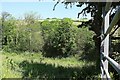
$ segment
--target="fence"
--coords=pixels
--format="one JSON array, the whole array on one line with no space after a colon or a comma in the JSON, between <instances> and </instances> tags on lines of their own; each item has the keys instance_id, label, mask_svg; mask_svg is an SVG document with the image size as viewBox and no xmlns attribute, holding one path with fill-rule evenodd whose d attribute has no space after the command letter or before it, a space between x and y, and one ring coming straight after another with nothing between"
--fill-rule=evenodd
<instances>
[{"instance_id":1,"label":"fence","mask_svg":"<svg viewBox=\"0 0 120 80\"><path fill-rule=\"evenodd\" d=\"M120 18L120 7L118 7L118 9L116 13L115 14L115 15L112 20L110 24L109 19L110 21L109 17L111 12L111 4L113 3L109 2L108 2L104 8L103 6L103 20L104 18L103 22L103 26L101 26L101 51L100 49L101 53L101 66L100 64L101 72L101 76L102 80L111 80L110 73L109 75L108 68L108 62L111 66L112 64L112 66L118 73L119 75L120 73L120 64L119 64L111 58L109 56L109 44L110 40L109 39L109 35L112 29L116 24L119 20Z\"/></svg>"}]
</instances>

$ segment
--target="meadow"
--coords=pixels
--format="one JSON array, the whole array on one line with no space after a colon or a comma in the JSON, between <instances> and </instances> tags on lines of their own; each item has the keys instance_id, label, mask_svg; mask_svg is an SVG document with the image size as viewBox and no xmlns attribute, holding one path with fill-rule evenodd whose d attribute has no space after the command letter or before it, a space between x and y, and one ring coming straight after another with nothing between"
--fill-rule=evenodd
<instances>
[{"instance_id":1,"label":"meadow","mask_svg":"<svg viewBox=\"0 0 120 80\"><path fill-rule=\"evenodd\" d=\"M92 62L84 60L79 60L76 58L72 56L65 58L53 58L43 57L41 53L31 53L27 52L21 53L14 53L2 52L2 54L0 54L1 57L0 60L2 63L2 78L25 78L38 79L42 78L49 79L56 79L66 78L70 80L70 79L75 80L79 78L82 79L89 78L87 79L94 77L98 78L99 77L98 73L98 69L97 71L96 68L95 62Z\"/></svg>"},{"instance_id":2,"label":"meadow","mask_svg":"<svg viewBox=\"0 0 120 80\"><path fill-rule=\"evenodd\" d=\"M28 78L34 80L39 79L52 80L57 79L57 80L65 78L69 80L78 80L78 79L82 80L91 79L91 80L96 79L100 79L100 61L99 46L99 42L97 38L94 37L96 37L95 33L90 30L90 26L89 25L83 26L76 24L76 22L81 23L81 21L75 21L69 18L57 19L46 19L43 21L41 21L35 17L37 17L37 15L29 13L30 14L25 15L23 21L22 19L18 20L8 13L4 12L3 15L8 17L4 19L4 21L1 17L0 22L3 20L1 24L3 29L1 41L2 47L1 46L0 57L0 79L3 78L10 78L8 79L15 78L20 78L24 79ZM110 72L112 78L114 73ZM115 49L118 49L115 43ZM119 60L119 57L117 56L116 60Z\"/></svg>"}]
</instances>

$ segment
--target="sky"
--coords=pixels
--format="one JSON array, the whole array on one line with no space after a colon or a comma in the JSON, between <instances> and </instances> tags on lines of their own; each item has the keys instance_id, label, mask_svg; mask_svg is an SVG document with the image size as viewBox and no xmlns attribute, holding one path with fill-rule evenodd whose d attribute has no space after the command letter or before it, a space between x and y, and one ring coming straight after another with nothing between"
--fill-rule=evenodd
<instances>
[{"instance_id":1,"label":"sky","mask_svg":"<svg viewBox=\"0 0 120 80\"><path fill-rule=\"evenodd\" d=\"M15 17L18 18L24 16L25 13L34 12L41 16L42 19L51 18L64 18L66 17L74 19L78 19L77 16L78 16L78 12L79 12L86 6L84 6L80 8L76 7L76 5L73 5L71 9L68 5L68 9L65 9L65 5L61 3L59 3L56 7L55 11L53 11L53 7L56 2L53 2L53 0L45 0L47 1L41 0L41 2L38 2L38 0L0 0L0 10L3 10L1 11L0 12L1 12L5 11L11 14ZM87 17L80 15L80 18L89 18L90 20L90 15L87 16Z\"/></svg>"}]
</instances>

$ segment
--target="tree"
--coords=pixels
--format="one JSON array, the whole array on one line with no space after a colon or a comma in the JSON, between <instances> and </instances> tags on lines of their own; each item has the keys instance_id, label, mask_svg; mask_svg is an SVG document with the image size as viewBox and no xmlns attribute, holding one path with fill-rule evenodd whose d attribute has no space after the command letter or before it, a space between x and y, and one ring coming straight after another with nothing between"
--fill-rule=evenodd
<instances>
[{"instance_id":1,"label":"tree","mask_svg":"<svg viewBox=\"0 0 120 80\"><path fill-rule=\"evenodd\" d=\"M38 20L38 15L37 15L33 13L29 13L28 15L26 14L24 19L22 20L16 20L13 16L6 12L3 12L2 15L2 45L4 50L9 51L33 51L37 52L42 51L42 47L44 42L42 38L41 32L40 28L41 30L40 22Z\"/></svg>"},{"instance_id":2,"label":"tree","mask_svg":"<svg viewBox=\"0 0 120 80\"><path fill-rule=\"evenodd\" d=\"M2 12L1 17L1 33L2 37L1 35L2 39L2 46L0 47L4 48L2 47L4 43L5 45L4 41L7 39L5 38L7 37L3 38L4 34L3 31L4 33L3 29L4 31L3 27L4 29L4 23L6 19L10 14L7 12Z\"/></svg>"},{"instance_id":3,"label":"tree","mask_svg":"<svg viewBox=\"0 0 120 80\"><path fill-rule=\"evenodd\" d=\"M7 12L2 12L2 19L1 17L2 23L1 22L2 26L2 33L1 31L2 35L1 33L2 37L2 46L6 45L9 44L10 39L9 41L10 37L11 38L13 32L11 30L13 29L14 23L14 19L11 14L10 14ZM8 28L8 26L9 26L9 27ZM4 47L2 47L2 48L3 48Z\"/></svg>"},{"instance_id":4,"label":"tree","mask_svg":"<svg viewBox=\"0 0 120 80\"><path fill-rule=\"evenodd\" d=\"M27 22L25 23L29 25L40 19L40 15L36 14L38 13L32 12L28 12L30 13L25 13L24 16L24 21Z\"/></svg>"},{"instance_id":5,"label":"tree","mask_svg":"<svg viewBox=\"0 0 120 80\"><path fill-rule=\"evenodd\" d=\"M42 22L42 32L44 39L45 43L43 49L45 53L45 56L54 57L59 56L66 57L71 55L75 55L80 53L85 49L85 45L88 44L90 44L91 46L94 46L92 45L91 44L93 44L92 42L94 42L91 39L91 35L93 35L93 33L87 30L89 29L85 27L80 29L77 26L73 25L73 21L72 20L68 18L63 18L65 19L57 19L53 21L50 21L46 20ZM84 35L85 35L86 33L86 36L81 36Z\"/></svg>"},{"instance_id":6,"label":"tree","mask_svg":"<svg viewBox=\"0 0 120 80\"><path fill-rule=\"evenodd\" d=\"M17 47L18 45L18 50L24 51L28 51L33 52L33 51L37 52L42 51L42 47L44 42L43 41L41 33L41 29L40 26L41 28L39 21L39 15L35 14L37 13L29 12L31 13L27 13L24 15L24 19L19 21L18 20L18 25L16 29L17 29L17 35L18 33L17 38L18 43Z\"/></svg>"},{"instance_id":7,"label":"tree","mask_svg":"<svg viewBox=\"0 0 120 80\"><path fill-rule=\"evenodd\" d=\"M101 37L100 39L101 35L101 28L103 21L104 20L102 16L103 16L103 15L102 11L104 7L105 7L107 2L83 2L85 1L81 2L78 0L65 0L61 3L66 4L66 9L68 5L72 6L72 4L77 3L79 4L75 6L80 7L85 4L86 6L82 11L78 13L78 18L80 14L87 15L85 14L90 13L92 18L94 18L86 22L84 22L80 25L78 26L81 27L84 25L89 25L92 27L88 28L93 31L95 34L93 37L94 42L95 40L96 49L96 53L98 53L99 58L100 56L99 57L100 53ZM120 5L120 1L118 2L112 2L111 7L110 5L110 10L111 8L113 13L110 14L110 21L112 21L113 17L114 17L115 13ZM53 10L55 10L55 6L62 0L58 0L56 4L54 6ZM116 25L120 26L120 20L119 20ZM99 59L98 62L100 62Z\"/></svg>"},{"instance_id":8,"label":"tree","mask_svg":"<svg viewBox=\"0 0 120 80\"><path fill-rule=\"evenodd\" d=\"M102 20L103 20L102 15L102 8L105 7L106 3L107 2L86 2L82 1L84 2L77 0L63 0L62 3L66 5L66 9L69 4L71 6L76 3L79 3L75 6L80 7L83 5L87 5L86 6L82 11L78 13L78 18L80 14L83 14L85 17L87 13L90 13L92 18L94 19L87 21L89 22L84 22L80 25L78 26L80 27L84 25L89 25L92 27L88 28L97 34L92 38L95 40L96 46L98 52L96 53L100 53L100 43L101 41L99 35L100 37L101 33L100 30L101 32ZM114 2L114 4L113 2L111 6L112 10L113 11L117 9L117 8L120 4L120 2ZM54 6L53 9L54 11L56 6L59 2L60 3L61 0L57 0L57 2ZM113 14L115 13L111 14L111 20L115 14ZM116 24L120 25L120 21Z\"/></svg>"}]
</instances>

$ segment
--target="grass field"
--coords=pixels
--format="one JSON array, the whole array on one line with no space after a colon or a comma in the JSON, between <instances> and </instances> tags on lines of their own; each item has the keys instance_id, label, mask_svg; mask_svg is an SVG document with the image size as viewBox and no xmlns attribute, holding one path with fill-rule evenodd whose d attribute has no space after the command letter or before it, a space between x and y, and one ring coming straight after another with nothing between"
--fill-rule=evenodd
<instances>
[{"instance_id":1,"label":"grass field","mask_svg":"<svg viewBox=\"0 0 120 80\"><path fill-rule=\"evenodd\" d=\"M63 78L74 79L81 78L85 78L98 77L98 70L96 70L95 62L90 62L83 60L78 60L78 59L74 57L61 58L47 58L42 56L41 53L30 53L26 52L22 53L12 53L2 52L2 54L0 54L0 61L2 65L2 73L1 77L4 78L36 78L34 79L44 78L48 79Z\"/></svg>"}]
</instances>

